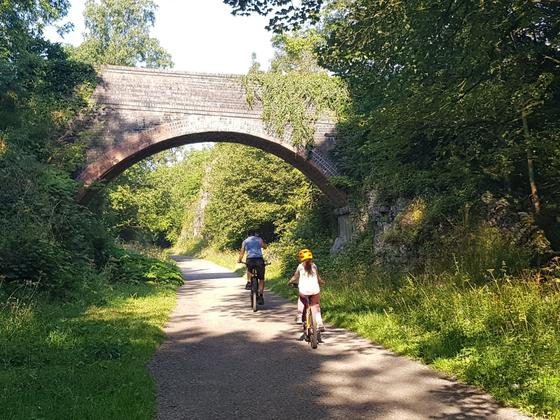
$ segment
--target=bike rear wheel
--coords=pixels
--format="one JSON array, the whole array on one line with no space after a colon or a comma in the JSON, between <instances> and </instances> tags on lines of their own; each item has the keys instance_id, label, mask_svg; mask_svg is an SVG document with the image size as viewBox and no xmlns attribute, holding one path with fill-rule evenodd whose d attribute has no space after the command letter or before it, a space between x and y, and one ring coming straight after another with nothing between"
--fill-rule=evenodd
<instances>
[{"instance_id":1,"label":"bike rear wheel","mask_svg":"<svg viewBox=\"0 0 560 420\"><path fill-rule=\"evenodd\" d=\"M256 312L258 310L257 301L257 293L253 292L251 292L251 306L253 310L253 312Z\"/></svg>"},{"instance_id":2,"label":"bike rear wheel","mask_svg":"<svg viewBox=\"0 0 560 420\"><path fill-rule=\"evenodd\" d=\"M316 350L318 343L318 338L317 331L314 319L311 308L308 306L305 312L305 331L306 341L309 342L312 348Z\"/></svg>"},{"instance_id":3,"label":"bike rear wheel","mask_svg":"<svg viewBox=\"0 0 560 420\"><path fill-rule=\"evenodd\" d=\"M255 313L258 309L258 280L256 272L252 272L251 287L251 307Z\"/></svg>"},{"instance_id":4,"label":"bike rear wheel","mask_svg":"<svg viewBox=\"0 0 560 420\"><path fill-rule=\"evenodd\" d=\"M310 342L313 349L316 349L318 346L318 331L316 322L313 316L311 316L312 320L311 325Z\"/></svg>"}]
</instances>

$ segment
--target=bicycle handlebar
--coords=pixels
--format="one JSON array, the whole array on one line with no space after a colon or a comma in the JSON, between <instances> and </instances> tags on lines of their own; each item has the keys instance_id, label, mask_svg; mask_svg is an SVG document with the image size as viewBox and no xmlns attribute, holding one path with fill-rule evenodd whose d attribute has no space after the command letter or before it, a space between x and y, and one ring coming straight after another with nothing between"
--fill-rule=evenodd
<instances>
[{"instance_id":1,"label":"bicycle handlebar","mask_svg":"<svg viewBox=\"0 0 560 420\"><path fill-rule=\"evenodd\" d=\"M238 261L238 263L245 265L247 265L247 262L245 261ZM265 267L267 265L271 265L271 262L265 261L264 263Z\"/></svg>"}]
</instances>

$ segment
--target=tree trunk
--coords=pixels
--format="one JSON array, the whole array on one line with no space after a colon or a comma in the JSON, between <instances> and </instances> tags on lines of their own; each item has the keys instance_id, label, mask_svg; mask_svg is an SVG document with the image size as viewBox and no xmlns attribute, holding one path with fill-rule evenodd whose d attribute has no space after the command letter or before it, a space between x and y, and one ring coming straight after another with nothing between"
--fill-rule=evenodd
<instances>
[{"instance_id":1,"label":"tree trunk","mask_svg":"<svg viewBox=\"0 0 560 420\"><path fill-rule=\"evenodd\" d=\"M534 164L532 149L532 145L530 141L530 135L528 126L527 119L526 111L524 109L521 114L522 118L524 137L525 135L526 145L527 161L529 184L530 184L531 196L532 201L535 215L539 215L541 210L541 206L537 186L535 181Z\"/></svg>"}]
</instances>

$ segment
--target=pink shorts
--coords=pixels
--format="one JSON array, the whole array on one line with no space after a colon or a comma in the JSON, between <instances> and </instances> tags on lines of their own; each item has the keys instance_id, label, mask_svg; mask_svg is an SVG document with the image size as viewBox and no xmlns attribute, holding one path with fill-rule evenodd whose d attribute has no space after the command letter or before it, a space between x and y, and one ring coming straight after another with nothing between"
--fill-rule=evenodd
<instances>
[{"instance_id":1,"label":"pink shorts","mask_svg":"<svg viewBox=\"0 0 560 420\"><path fill-rule=\"evenodd\" d=\"M311 305L319 305L320 301L320 295L319 293L314 295L309 295L309 298ZM300 294L299 296L299 300L303 306L304 305L307 303L307 300L305 296Z\"/></svg>"}]
</instances>

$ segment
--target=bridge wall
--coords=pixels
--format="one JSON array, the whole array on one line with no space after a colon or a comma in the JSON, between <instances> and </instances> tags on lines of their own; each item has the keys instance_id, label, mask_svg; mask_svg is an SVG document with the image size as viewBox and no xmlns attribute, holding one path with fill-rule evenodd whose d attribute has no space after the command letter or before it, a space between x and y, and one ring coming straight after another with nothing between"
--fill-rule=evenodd
<instances>
[{"instance_id":1,"label":"bridge wall","mask_svg":"<svg viewBox=\"0 0 560 420\"><path fill-rule=\"evenodd\" d=\"M291 144L288 129L283 138L279 138L267 130L261 119L262 109L257 101L254 107L249 107L245 98L245 92L240 80L240 76L192 73L110 66L105 66L101 73L101 81L93 96L94 101L102 108L87 158L88 164L96 164L101 167L100 160L109 157L114 149L133 149L131 142L141 140L149 144L148 135L157 135L167 130L174 135L182 135L176 128L182 126L185 134L191 134L197 129L218 132L234 132L250 134L281 145L285 148L302 156L328 177L339 174L328 156L335 143L334 124L326 119L317 122L315 135L314 146L310 157L306 150L295 150ZM80 177L87 183L91 181L85 175ZM219 141L226 141L224 136Z\"/></svg>"},{"instance_id":2,"label":"bridge wall","mask_svg":"<svg viewBox=\"0 0 560 420\"><path fill-rule=\"evenodd\" d=\"M86 186L80 199L86 201L94 194L94 190L86 188L97 182L109 182L133 164L155 153L172 147L202 142L234 142L256 147L274 154L300 170L328 196L334 207L346 208L346 196L329 183L329 177L339 175L336 167L329 158L329 153L335 146L334 123L327 118L317 121L313 150L297 149L291 145L289 129L281 139L268 130L261 118L262 109L257 100L252 108L247 103L240 76L232 75L179 72L164 70L106 66L101 69L101 79L92 97L99 110L94 121L88 131L89 144L86 167L78 176Z\"/></svg>"}]
</instances>

